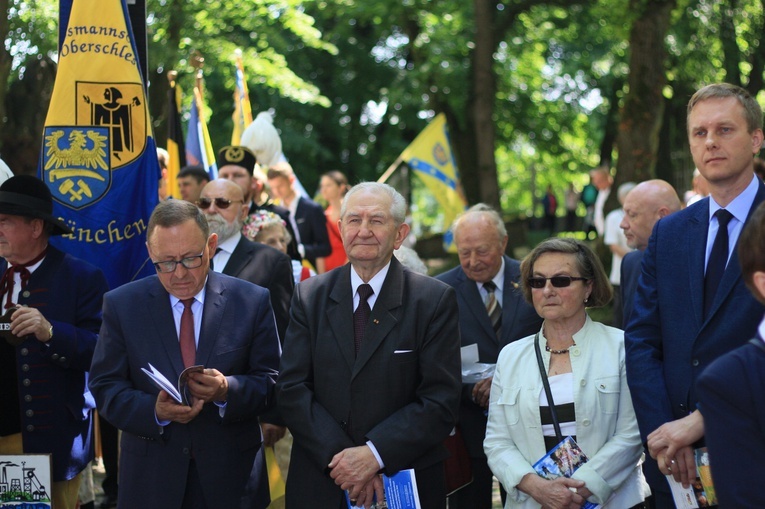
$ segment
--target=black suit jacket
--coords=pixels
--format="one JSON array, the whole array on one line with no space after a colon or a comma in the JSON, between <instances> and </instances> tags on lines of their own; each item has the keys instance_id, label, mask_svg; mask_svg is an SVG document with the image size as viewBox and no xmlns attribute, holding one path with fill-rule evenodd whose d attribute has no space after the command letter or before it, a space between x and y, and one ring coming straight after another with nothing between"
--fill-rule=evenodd
<instances>
[{"instance_id":1,"label":"black suit jacket","mask_svg":"<svg viewBox=\"0 0 765 509\"><path fill-rule=\"evenodd\" d=\"M441 275L437 278L455 288L457 296L462 347L477 343L479 352L479 363L496 363L500 351L505 345L539 331L542 321L532 306L525 301L520 288L516 286L520 279L520 262L504 255L505 264L503 294L501 339L497 339L483 301L476 284L473 280L468 279L460 265ZM486 458L483 449L483 440L486 432L487 418L482 407L473 402L471 397L474 384L463 384L460 412L460 426L471 458Z\"/></svg>"},{"instance_id":2,"label":"black suit jacket","mask_svg":"<svg viewBox=\"0 0 765 509\"><path fill-rule=\"evenodd\" d=\"M269 246L250 241L242 236L221 273L248 281L269 290L271 303L276 321L277 329L282 342L289 322L289 307L294 287L294 281L290 258L281 252Z\"/></svg>"},{"instance_id":3,"label":"black suit jacket","mask_svg":"<svg viewBox=\"0 0 765 509\"><path fill-rule=\"evenodd\" d=\"M279 409L294 437L287 487L287 507L338 508L344 494L328 475L327 466L333 456L344 449L373 442L389 474L408 468L438 473L436 483L418 475L418 486L423 507L429 507L425 500L433 500L442 507L445 499L442 460L448 455L442 443L456 423L460 388L459 331L457 321L457 305L453 289L433 279L405 270L394 257L373 310L358 356L354 354L353 327L353 298L349 264L299 283L295 291L277 386Z\"/></svg>"},{"instance_id":4,"label":"black suit jacket","mask_svg":"<svg viewBox=\"0 0 765 509\"><path fill-rule=\"evenodd\" d=\"M623 257L620 270L621 270L620 283L621 281L622 313L623 320L620 327L625 330L633 310L634 297L638 285L638 281L641 271L641 266L643 255L643 250L636 250L628 253Z\"/></svg>"},{"instance_id":5,"label":"black suit jacket","mask_svg":"<svg viewBox=\"0 0 765 509\"><path fill-rule=\"evenodd\" d=\"M300 241L305 250L305 257L315 268L316 262L316 258L330 255L332 250L326 225L326 218L323 208L318 204L303 196L300 195L295 215L295 219L300 236Z\"/></svg>"}]
</instances>

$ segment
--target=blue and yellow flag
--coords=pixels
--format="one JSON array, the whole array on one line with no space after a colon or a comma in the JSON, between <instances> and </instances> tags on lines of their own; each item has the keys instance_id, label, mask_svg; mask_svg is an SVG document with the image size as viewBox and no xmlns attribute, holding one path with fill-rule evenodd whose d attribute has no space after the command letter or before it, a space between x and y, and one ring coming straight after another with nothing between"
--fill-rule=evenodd
<instances>
[{"instance_id":1,"label":"blue and yellow flag","mask_svg":"<svg viewBox=\"0 0 765 509\"><path fill-rule=\"evenodd\" d=\"M63 38L59 51L58 71L45 124L39 176L49 187L54 199L54 213L73 229L73 234L51 238L52 244L73 255L87 260L103 269L112 288L154 272L145 245L148 218L158 201L158 181L160 173L143 82L136 58L136 48L124 0L71 0L71 10L62 5L69 13L68 24L61 27Z\"/></svg>"},{"instance_id":2,"label":"blue and yellow flag","mask_svg":"<svg viewBox=\"0 0 765 509\"><path fill-rule=\"evenodd\" d=\"M459 179L459 173L451 149L445 115L441 113L426 127L404 151L399 158L408 165L432 193L441 206L444 214L444 223L448 229L444 235L444 248L448 251L454 251L452 232L450 228L453 221L457 216L466 209L466 203Z\"/></svg>"},{"instance_id":3,"label":"blue and yellow flag","mask_svg":"<svg viewBox=\"0 0 765 509\"><path fill-rule=\"evenodd\" d=\"M234 102L235 108L232 116L233 120L233 129L231 143L232 146L237 146L241 144L241 137L246 127L250 125L253 121L251 103L250 105L248 86L245 78L241 51L237 49L236 62L236 89L234 93Z\"/></svg>"},{"instance_id":4,"label":"blue and yellow flag","mask_svg":"<svg viewBox=\"0 0 765 509\"><path fill-rule=\"evenodd\" d=\"M206 169L210 176L210 180L216 179L218 175L218 171L216 161L216 155L213 149L206 123L204 116L204 104L198 87L194 86L194 96L191 107L186 140L186 158L187 164L192 165L201 166Z\"/></svg>"}]
</instances>

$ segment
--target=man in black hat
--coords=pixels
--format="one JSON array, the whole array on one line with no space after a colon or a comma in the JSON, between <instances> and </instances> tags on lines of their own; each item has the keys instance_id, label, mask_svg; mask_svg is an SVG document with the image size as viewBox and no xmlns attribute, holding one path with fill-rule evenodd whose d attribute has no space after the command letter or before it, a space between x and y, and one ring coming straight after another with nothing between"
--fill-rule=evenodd
<instances>
[{"instance_id":1,"label":"man in black hat","mask_svg":"<svg viewBox=\"0 0 765 509\"><path fill-rule=\"evenodd\" d=\"M226 146L219 151L217 162L219 178L232 180L241 187L244 194L244 202L248 209L248 214L253 214L258 210L263 210L277 214L286 223L286 227L292 239L287 248L287 253L291 259L301 261L302 257L298 249L296 238L290 219L290 212L285 208L274 204L266 190L267 177L257 165L256 157L251 150L243 146Z\"/></svg>"},{"instance_id":2,"label":"man in black hat","mask_svg":"<svg viewBox=\"0 0 765 509\"><path fill-rule=\"evenodd\" d=\"M98 268L62 252L47 243L50 236L72 233L70 229L52 214L52 198L48 187L39 179L29 176L13 176L0 186L0 257L2 312L0 351L0 399L4 406L0 416L0 454L41 453L52 454L52 487L48 486L54 507L67 509L76 507L81 472L93 457L92 422L93 400L86 386L86 377L95 347L101 322L101 300L108 287L106 278Z\"/></svg>"}]
</instances>

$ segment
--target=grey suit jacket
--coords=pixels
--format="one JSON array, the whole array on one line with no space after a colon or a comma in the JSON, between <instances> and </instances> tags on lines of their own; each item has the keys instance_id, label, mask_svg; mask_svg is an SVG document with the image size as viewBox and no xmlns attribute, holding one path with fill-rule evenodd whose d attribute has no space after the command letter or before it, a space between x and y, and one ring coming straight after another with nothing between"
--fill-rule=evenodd
<instances>
[{"instance_id":1,"label":"grey suit jacket","mask_svg":"<svg viewBox=\"0 0 765 509\"><path fill-rule=\"evenodd\" d=\"M269 290L271 303L275 317L280 340L283 340L289 320L289 307L294 287L291 261L288 256L269 246L253 242L242 236L221 273L248 281Z\"/></svg>"},{"instance_id":2,"label":"grey suit jacket","mask_svg":"<svg viewBox=\"0 0 765 509\"><path fill-rule=\"evenodd\" d=\"M262 440L257 418L269 403L277 373L279 346L268 295L265 290L245 281L210 272L208 276L196 362L226 375L229 387L224 415L214 403L206 404L200 414L187 425L173 422L163 428L156 423L155 408L158 390L141 370L151 363L171 381L177 381L183 367L169 296L155 275L123 286L106 294L103 307L103 321L90 372L90 386L99 410L107 420L123 431L121 443L119 508L179 507L184 495L190 460L195 459L206 500L216 507L247 507L264 508L269 504L268 491L257 491L267 479L252 480L252 472L262 472L255 457L262 461L260 451Z\"/></svg>"},{"instance_id":3,"label":"grey suit jacket","mask_svg":"<svg viewBox=\"0 0 765 509\"><path fill-rule=\"evenodd\" d=\"M387 474L408 468L423 469L430 467L439 468L446 455L442 443L456 422L460 388L459 343L456 300L453 289L435 280L406 270L394 257L372 313L359 354L355 357L353 339L353 300L349 265L301 282L295 290L277 387L279 408L295 438L287 486L287 505L294 507L338 507L344 494L328 475L327 465L335 454L346 448L372 442L382 458ZM422 499L431 495L440 488L427 482L418 484ZM439 470L443 498L443 475Z\"/></svg>"},{"instance_id":4,"label":"grey suit jacket","mask_svg":"<svg viewBox=\"0 0 765 509\"><path fill-rule=\"evenodd\" d=\"M520 279L520 262L504 255L505 263L503 293L501 338L497 339L483 301L474 280L469 280L460 265L436 277L456 289L457 296L462 347L477 343L479 352L479 361L483 363L496 363L501 349L511 342L535 333L540 329L542 321L532 306L524 300L521 290L516 286ZM471 400L473 384L463 384L459 423L470 455L474 458L485 458L483 443L487 422L485 410Z\"/></svg>"}]
</instances>

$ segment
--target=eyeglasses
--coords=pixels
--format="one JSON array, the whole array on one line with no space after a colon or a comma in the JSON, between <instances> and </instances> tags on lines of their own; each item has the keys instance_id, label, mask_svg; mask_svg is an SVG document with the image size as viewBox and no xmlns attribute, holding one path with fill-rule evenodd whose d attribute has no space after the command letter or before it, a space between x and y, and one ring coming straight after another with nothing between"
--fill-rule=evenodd
<instances>
[{"instance_id":1,"label":"eyeglasses","mask_svg":"<svg viewBox=\"0 0 765 509\"><path fill-rule=\"evenodd\" d=\"M528 278L527 283L531 288L540 289L545 287L548 280L551 282L553 287L560 288L571 286L572 281L587 281L589 278L566 276L554 276L549 278L537 277Z\"/></svg>"},{"instance_id":2,"label":"eyeglasses","mask_svg":"<svg viewBox=\"0 0 765 509\"><path fill-rule=\"evenodd\" d=\"M152 262L158 273L170 273L175 271L178 264L180 264L187 269L194 269L201 266L204 253L201 254L184 258L179 261L173 260L157 262Z\"/></svg>"},{"instance_id":3,"label":"eyeglasses","mask_svg":"<svg viewBox=\"0 0 765 509\"><path fill-rule=\"evenodd\" d=\"M244 200L230 200L222 198L216 198L212 199L208 198L199 198L196 202L196 204L200 209L205 210L209 208L213 202L218 209L227 209L233 203L241 202Z\"/></svg>"}]
</instances>

